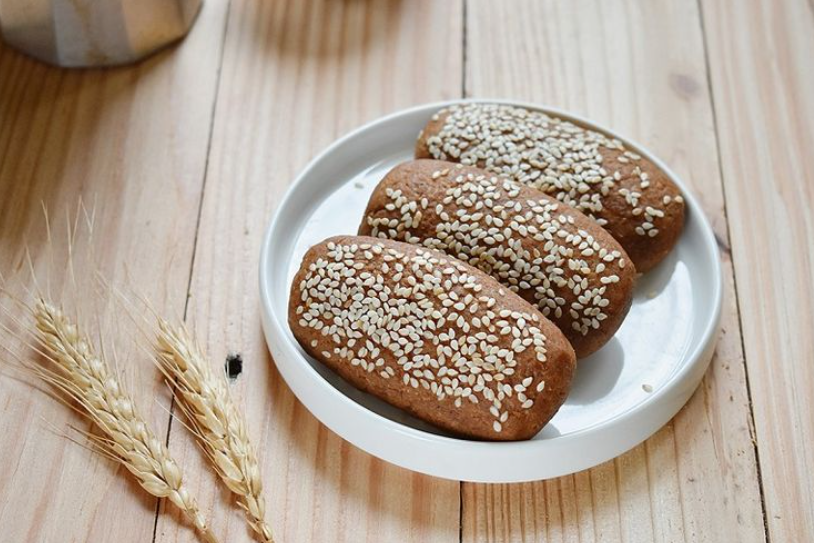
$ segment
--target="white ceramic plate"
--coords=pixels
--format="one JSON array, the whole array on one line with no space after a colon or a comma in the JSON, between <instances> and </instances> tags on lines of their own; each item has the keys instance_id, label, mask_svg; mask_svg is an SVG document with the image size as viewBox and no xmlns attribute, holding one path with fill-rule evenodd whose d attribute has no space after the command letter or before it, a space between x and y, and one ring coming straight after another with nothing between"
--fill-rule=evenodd
<instances>
[{"instance_id":1,"label":"white ceramic plate","mask_svg":"<svg viewBox=\"0 0 814 543\"><path fill-rule=\"evenodd\" d=\"M304 253L312 245L334 235L356 233L371 190L391 167L412 157L416 136L432 114L450 103L429 104L393 114L369 124L338 140L310 163L294 182L273 218L264 241L260 266L260 282L264 332L277 367L299 400L322 422L349 442L382 459L413 470L444 478L484 482L514 482L551 478L589 468L625 452L651 435L676 413L697 387L711 358L719 324L722 290L718 251L712 231L696 200L676 175L639 145L581 118L551 108L499 100L486 100L537 109L612 134L663 169L684 192L688 212L686 225L678 246L662 264L639 280L632 309L615 338L594 355L580 361L570 396L553 420L531 441L502 443L482 442L453 438L356 389L303 353L286 324L289 286Z\"/></svg>"}]
</instances>

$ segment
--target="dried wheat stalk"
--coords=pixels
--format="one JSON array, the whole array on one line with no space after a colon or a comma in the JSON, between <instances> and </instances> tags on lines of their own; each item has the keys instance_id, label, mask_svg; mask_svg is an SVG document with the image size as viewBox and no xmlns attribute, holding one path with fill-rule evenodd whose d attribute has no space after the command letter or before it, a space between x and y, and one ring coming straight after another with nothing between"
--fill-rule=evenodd
<instances>
[{"instance_id":1,"label":"dried wheat stalk","mask_svg":"<svg viewBox=\"0 0 814 543\"><path fill-rule=\"evenodd\" d=\"M168 499L178 507L195 527L207 543L217 543L195 501L182 484L181 471L165 446L154 434L137 410L130 396L125 392L105 359L96 354L90 341L60 309L40 298L33 309L36 325L36 338L54 369L31 366L32 371L81 405L81 411L102 430L104 437L90 435L102 454L118 462L134 475L141 486L153 496Z\"/></svg>"},{"instance_id":2,"label":"dried wheat stalk","mask_svg":"<svg viewBox=\"0 0 814 543\"><path fill-rule=\"evenodd\" d=\"M238 504L244 509L249 525L266 543L274 543L270 527L265 520L265 503L262 493L262 484L255 450L248 437L244 417L231 398L225 375L218 376L213 373L203 352L183 325L175 328L159 317L157 341L158 365L170 384L175 386L174 393L178 404L188 420L190 427L213 467L225 484L237 497Z\"/></svg>"}]
</instances>

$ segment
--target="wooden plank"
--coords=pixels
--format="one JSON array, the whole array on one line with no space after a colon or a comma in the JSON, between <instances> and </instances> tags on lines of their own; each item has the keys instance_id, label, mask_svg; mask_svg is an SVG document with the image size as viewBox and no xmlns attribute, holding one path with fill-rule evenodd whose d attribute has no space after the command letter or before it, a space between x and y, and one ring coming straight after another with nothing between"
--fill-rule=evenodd
<instances>
[{"instance_id":1,"label":"wooden plank","mask_svg":"<svg viewBox=\"0 0 814 543\"><path fill-rule=\"evenodd\" d=\"M661 431L628 453L593 469L555 480L531 484L490 486L471 484L463 485L463 541L603 541L764 541L764 531L735 294L727 243L727 228L698 9L695 3L678 1L592 0L502 3L470 0L467 12L467 88L473 96L507 97L559 106L609 125L650 147L691 185L711 220L722 247L726 291L723 327L715 358L703 383L686 407Z\"/></svg>"},{"instance_id":2,"label":"wooden plank","mask_svg":"<svg viewBox=\"0 0 814 543\"><path fill-rule=\"evenodd\" d=\"M8 279L8 288L20 292L28 275L14 270L24 269L26 244L41 281L49 274L54 295L74 299L80 313L90 320L98 307L86 281L80 294L74 292L65 275L66 218L74 216L80 197L95 213L94 249L103 272L114 281L127 283L151 298L158 308L181 313L186 296L214 97L224 6L209 2L188 40L137 66L113 70L67 71L47 67L0 45L0 270ZM157 502L109 462L58 435L49 424L60 431L69 423L85 427L75 414L44 394L33 390L5 365L0 372L0 466L0 538L5 541L152 541ZM147 359L127 359L128 348L118 345L119 353L127 363L131 388L159 435L167 431L168 414L154 402L164 391ZM41 202L46 205L51 216L56 255L50 266ZM76 268L87 270L91 261L83 260ZM3 332L4 346L12 340Z\"/></svg>"},{"instance_id":3,"label":"wooden plank","mask_svg":"<svg viewBox=\"0 0 814 543\"><path fill-rule=\"evenodd\" d=\"M375 459L346 443L318 423L293 396L271 362L260 330L257 272L262 233L289 182L307 160L341 134L380 115L411 104L454 97L461 91L461 2L265 2L234 0L231 5L209 168L194 270L190 313L214 363L220 363L229 352L241 353L245 369L234 385L235 394L245 406L251 434L259 447L269 510L268 517L280 541L372 541L457 542L459 537L459 484L410 473ZM253 541L241 515L205 467L200 468L201 478L192 484L206 507L216 509L214 531L229 542ZM189 434L176 424L171 434L171 447L189 466L202 461L200 452L190 443ZM157 541L191 540L188 534L178 532L176 523L160 517Z\"/></svg>"},{"instance_id":4,"label":"wooden plank","mask_svg":"<svg viewBox=\"0 0 814 543\"><path fill-rule=\"evenodd\" d=\"M814 411L811 406L814 395L814 317L814 264L810 253L814 243L814 132L814 65L811 61L814 48L814 8L804 0L764 1L750 2L732 10L730 3L702 1L702 8L720 147L742 321L744 345L751 390L769 534L771 541L814 541Z\"/></svg>"}]
</instances>

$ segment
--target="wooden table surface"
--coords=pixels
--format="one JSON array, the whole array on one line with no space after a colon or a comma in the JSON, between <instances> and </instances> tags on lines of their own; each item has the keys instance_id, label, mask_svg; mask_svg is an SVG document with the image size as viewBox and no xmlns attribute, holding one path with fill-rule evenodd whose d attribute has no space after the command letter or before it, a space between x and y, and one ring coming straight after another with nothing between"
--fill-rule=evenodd
<instances>
[{"instance_id":1,"label":"wooden table surface","mask_svg":"<svg viewBox=\"0 0 814 543\"><path fill-rule=\"evenodd\" d=\"M186 41L132 68L61 72L0 46L0 271L7 275L24 266L26 246L37 269L47 257L41 205L47 206L57 236L81 197L96 208L95 247L103 269L113 281L128 281L159 308L192 321L215 362L240 352L245 369L233 388L248 412L250 430L259 446L271 522L280 542L713 542L814 542L814 61L814 5L804 0L514 0L503 2L483 0L209 0ZM336 137L372 119L410 105L464 96L513 98L553 105L591 118L649 146L693 188L712 223L720 246L725 288L723 327L715 356L700 388L674 419L644 443L615 460L574 475L537 483L494 485L461 483L423 476L379 461L345 442L321 425L294 397L271 362L261 334L256 274L262 232L296 172ZM196 540L192 531L105 461L52 431L77 420L68 409L3 370L0 382L0 540L12 542L72 541L163 542ZM239 511L202 462L202 455L179 424L170 427L164 388L146 361L131 385L186 470L186 478L223 541L252 541Z\"/></svg>"}]
</instances>

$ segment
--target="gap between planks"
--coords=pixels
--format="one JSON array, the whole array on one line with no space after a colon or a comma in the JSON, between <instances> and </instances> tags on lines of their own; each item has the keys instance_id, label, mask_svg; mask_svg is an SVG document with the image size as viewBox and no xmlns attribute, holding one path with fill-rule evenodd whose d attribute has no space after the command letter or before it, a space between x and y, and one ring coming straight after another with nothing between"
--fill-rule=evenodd
<instances>
[{"instance_id":1,"label":"gap between planks","mask_svg":"<svg viewBox=\"0 0 814 543\"><path fill-rule=\"evenodd\" d=\"M231 6L231 0L227 0L223 21L223 29L221 33L219 58L216 73L216 83L211 105L206 148L203 171L194 231L192 252L190 261L182 317L182 321L186 324L188 316L189 302L191 295L193 273L198 242L198 236L200 229L204 198L207 182L213 137L215 117L222 80L222 71L226 37ZM174 389L170 399L170 404L168 412L168 422L165 437L165 446L169 447L171 434L175 417L176 403ZM155 543L157 538L158 524L163 503L167 498L160 498L156 502L151 543Z\"/></svg>"},{"instance_id":2,"label":"gap between planks","mask_svg":"<svg viewBox=\"0 0 814 543\"><path fill-rule=\"evenodd\" d=\"M728 252L733 263L731 270L740 344L748 405L749 428L752 439L752 446L755 458L765 539L766 543L771 543L767 512L760 453L756 437L754 407L752 397L752 392L747 362L747 355L743 335L743 323L737 277L737 270L734 264L730 219L727 207L727 189L724 181L723 158L721 151L718 117L713 93L706 25L705 24L703 7L700 0L696 0L701 37L707 85L713 128L715 147L718 163L718 170L723 196L723 208L728 244L720 248ZM716 240L721 245L720 241L716 235Z\"/></svg>"}]
</instances>

